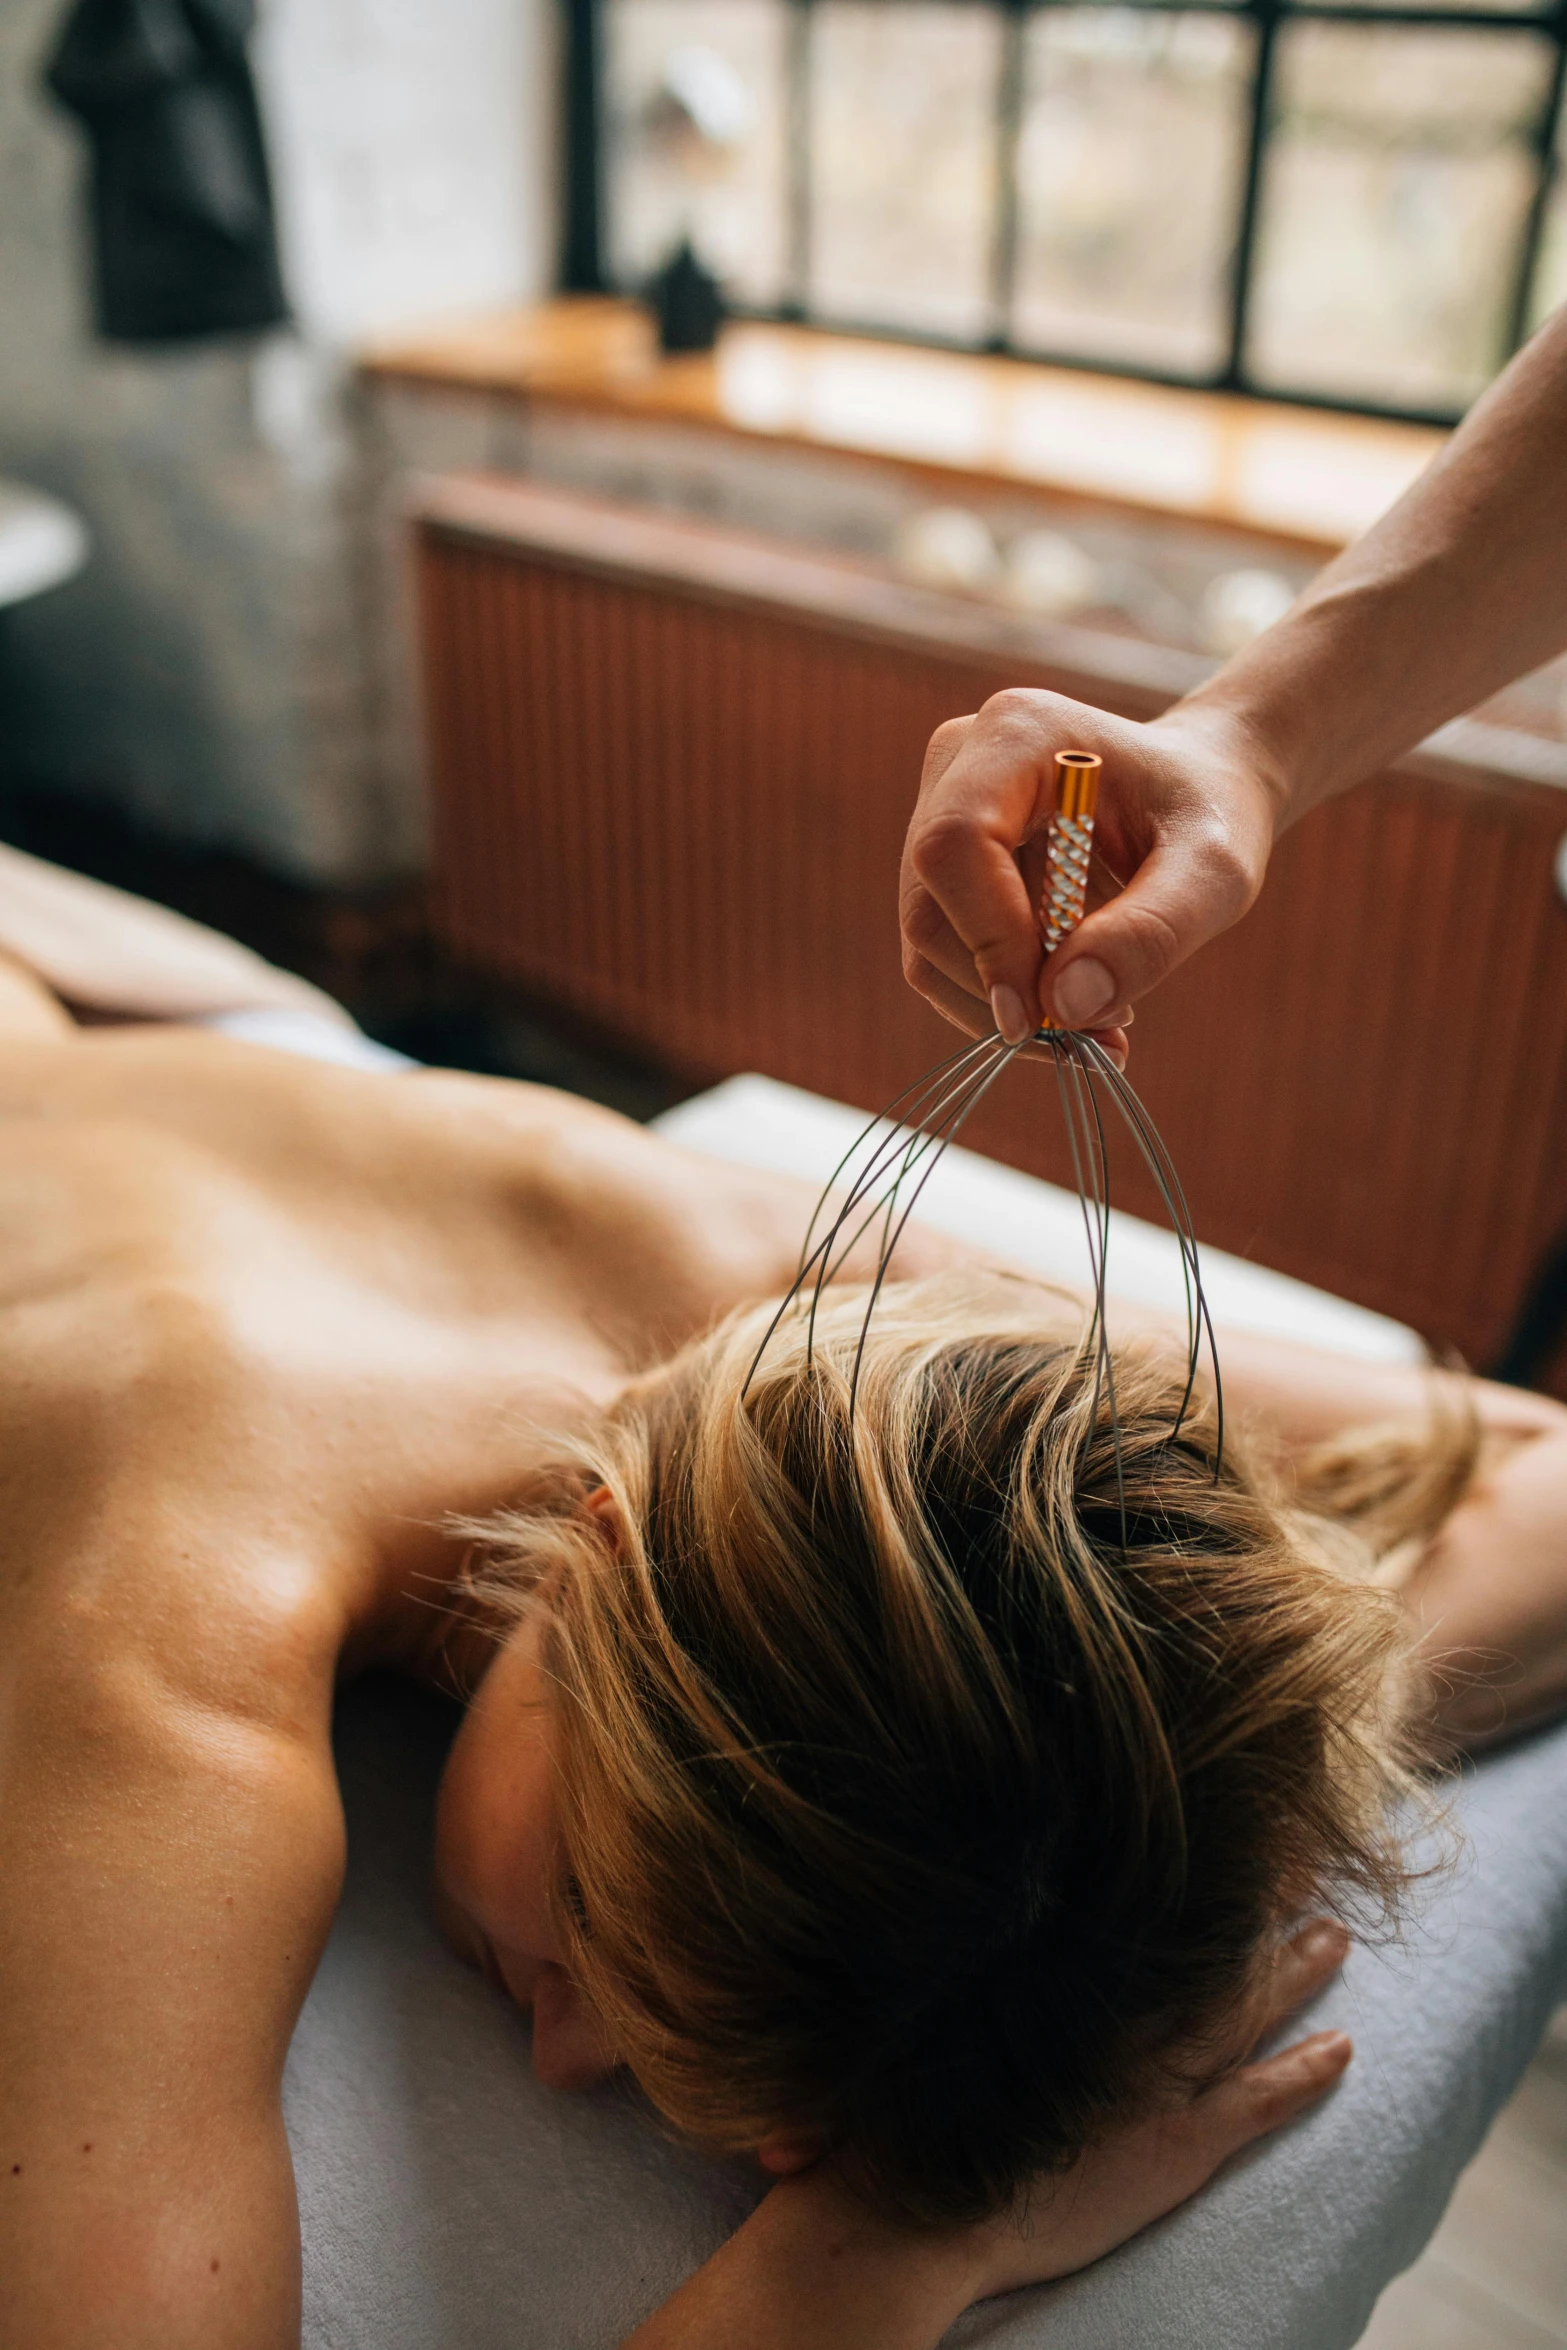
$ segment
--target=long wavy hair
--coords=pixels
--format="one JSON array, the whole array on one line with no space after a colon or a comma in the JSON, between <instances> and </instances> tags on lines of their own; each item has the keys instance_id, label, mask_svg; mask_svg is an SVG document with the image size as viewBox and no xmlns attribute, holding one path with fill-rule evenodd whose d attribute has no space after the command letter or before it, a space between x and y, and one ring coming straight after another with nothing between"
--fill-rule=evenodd
<instances>
[{"instance_id":1,"label":"long wavy hair","mask_svg":"<svg viewBox=\"0 0 1567 2350\"><path fill-rule=\"evenodd\" d=\"M782 2126L819 2134L882 2206L920 2224L970 2219L1003 2206L1033 2174L1066 2164L1099 2132L1215 2065L1268 1944L1307 1903L1326 1904L1365 1928L1394 1915L1407 1879L1393 1805L1407 1785L1404 1619L1372 1574L1378 1557L1435 1527L1470 1472L1474 1438L1459 1417L1336 1446L1282 1474L1227 1431L1221 1460L1202 1397L1172 1436L1185 1368L1149 1340L1115 1350L1120 1483L1106 1397L1054 1300L1025 1284L946 1277L885 1292L849 1399L865 1295L850 1291L824 1305L808 1352L804 1318L786 1319L745 1387L768 1308L742 1312L630 1388L506 1516L486 1527L472 1582L502 1613L541 1608L553 1684L562 1862L555 1903L569 1963L646 2092L670 2122L709 2143L744 2149Z\"/></svg>"}]
</instances>

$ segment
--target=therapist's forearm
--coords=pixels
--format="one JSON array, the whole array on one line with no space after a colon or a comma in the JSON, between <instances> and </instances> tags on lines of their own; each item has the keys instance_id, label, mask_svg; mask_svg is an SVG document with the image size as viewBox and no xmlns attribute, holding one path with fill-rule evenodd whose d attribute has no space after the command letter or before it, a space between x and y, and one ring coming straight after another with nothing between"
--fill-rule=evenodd
<instances>
[{"instance_id":1,"label":"therapist's forearm","mask_svg":"<svg viewBox=\"0 0 1567 2350\"><path fill-rule=\"evenodd\" d=\"M1567 308L1552 317L1470 414L1432 466L1379 524L1324 571L1289 617L1256 641L1153 728L1238 743L1278 801L1281 827L1324 798L1382 769L1438 726L1567 647Z\"/></svg>"}]
</instances>

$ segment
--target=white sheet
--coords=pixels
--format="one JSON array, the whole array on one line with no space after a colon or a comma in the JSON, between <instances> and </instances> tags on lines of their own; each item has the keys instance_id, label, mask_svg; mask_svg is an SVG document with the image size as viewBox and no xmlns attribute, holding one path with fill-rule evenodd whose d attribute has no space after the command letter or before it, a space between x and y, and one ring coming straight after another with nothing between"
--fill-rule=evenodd
<instances>
[{"instance_id":1,"label":"white sheet","mask_svg":"<svg viewBox=\"0 0 1567 2350\"><path fill-rule=\"evenodd\" d=\"M350 1829L349 1885L291 2051L284 2096L300 2185L309 2350L607 2350L731 2229L757 2189L742 2169L709 2165L670 2144L628 2095L550 2096L531 2080L525 2023L441 1948L427 1910L430 1807L449 1717L429 1698L389 1683L352 1690L340 1708L339 1751ZM1001 2350L1351 2350L1384 2283L1416 2255L1567 1986L1567 1729L1494 1758L1469 1776L1459 1802L1468 1840L1464 1862L1435 1886L1403 1952L1358 1952L1311 2017L1350 2028L1360 2053L1340 2091L1301 2124L1237 2164L1197 2202L1080 2278L968 2313L951 2340ZM810 1173L827 1126L802 1099L746 1079L671 1114L670 1131L753 1156L765 1124ZM1231 1294L1260 1314L1271 1295L1287 1328L1377 1352L1411 1344L1397 1328L1261 1274ZM1043 1232L1053 1212L1045 1189L1005 1176L1023 1230ZM983 1243L1021 1253L998 1229L992 1168L969 1196ZM962 1163L941 1220L960 1214Z\"/></svg>"},{"instance_id":2,"label":"white sheet","mask_svg":"<svg viewBox=\"0 0 1567 2350\"><path fill-rule=\"evenodd\" d=\"M190 1023L248 1043L346 1067L382 1071L411 1069L419 1066L408 1055L375 1041L345 1018L342 1024L323 1018L306 1007L267 1005L206 1015Z\"/></svg>"},{"instance_id":3,"label":"white sheet","mask_svg":"<svg viewBox=\"0 0 1567 2350\"><path fill-rule=\"evenodd\" d=\"M670 2144L627 2096L551 2096L530 2075L526 2023L440 1945L426 1902L431 1811L447 1719L435 1702L406 1686L377 1682L351 1690L340 1709L339 1752L351 1833L349 1887L290 2054L284 2098L300 2187L309 2350L607 2350L719 2242L747 2208L755 2188L741 2169L710 2166ZM1469 1857L1436 1894L1405 1953L1359 1952L1310 2020L1343 2024L1357 2038L1357 2060L1334 2099L1287 2135L1236 2166L1194 2204L1081 2278L969 2313L951 2339L1006 2350L1350 2350L1384 2282L1415 2257L1567 1985L1567 1731L1487 1762L1463 1793Z\"/></svg>"},{"instance_id":4,"label":"white sheet","mask_svg":"<svg viewBox=\"0 0 1567 2350\"><path fill-rule=\"evenodd\" d=\"M1069 1287L1086 1288L1089 1272L1081 1203L1073 1194L954 1145L945 1154L919 1197L920 1220ZM861 1112L759 1075L747 1073L681 1104L653 1122L667 1137L716 1157L825 1183L867 1123ZM1221 1327L1258 1331L1372 1361L1419 1361L1424 1349L1405 1326L1280 1273L1215 1249L1201 1250L1204 1286L1215 1321ZM1185 1308L1178 1252L1168 1231L1121 1211L1112 1211L1107 1263L1111 1292L1129 1302L1179 1313Z\"/></svg>"}]
</instances>

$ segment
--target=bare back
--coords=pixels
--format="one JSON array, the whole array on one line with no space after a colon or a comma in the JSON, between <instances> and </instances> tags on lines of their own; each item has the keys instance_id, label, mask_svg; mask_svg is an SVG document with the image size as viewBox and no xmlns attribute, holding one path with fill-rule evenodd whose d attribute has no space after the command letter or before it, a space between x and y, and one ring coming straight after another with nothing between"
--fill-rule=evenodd
<instances>
[{"instance_id":1,"label":"bare back","mask_svg":"<svg viewBox=\"0 0 1567 2350\"><path fill-rule=\"evenodd\" d=\"M328 1740L331 1689L344 1660L414 1661L453 1554L439 1520L503 1502L539 1442L731 1304L786 1280L803 1218L795 1187L711 1168L599 1110L538 1089L458 1076L346 1074L192 1031L76 1031L18 1019L0 1042L0 1861L0 2344L43 2350L85 2340L268 2346L297 2340L297 2226L277 2096L286 2044L330 1922L341 1870L341 1823Z\"/></svg>"},{"instance_id":2,"label":"bare back","mask_svg":"<svg viewBox=\"0 0 1567 2350\"><path fill-rule=\"evenodd\" d=\"M384 1586L340 1577L349 1556L399 1555L397 1523L492 1501L516 1475L519 1426L606 1392L737 1302L786 1280L799 1237L803 1193L679 1153L614 1115L545 1089L443 1073L345 1073L186 1030L97 1031L0 1046L0 1416L7 1469L0 1542L14 1561L103 1468L106 1434L93 1415L114 1399L118 1470L143 1502L165 1490L186 1498L209 1458L232 1502L225 1540L253 1525L260 1496L275 1534L314 1559L362 1628Z\"/></svg>"}]
</instances>

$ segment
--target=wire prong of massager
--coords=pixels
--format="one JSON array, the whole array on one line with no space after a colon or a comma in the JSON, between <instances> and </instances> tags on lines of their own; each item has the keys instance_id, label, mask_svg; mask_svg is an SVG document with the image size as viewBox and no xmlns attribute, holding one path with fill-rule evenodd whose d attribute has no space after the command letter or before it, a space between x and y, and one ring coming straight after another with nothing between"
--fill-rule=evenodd
<instances>
[{"instance_id":1,"label":"wire prong of massager","mask_svg":"<svg viewBox=\"0 0 1567 2350\"><path fill-rule=\"evenodd\" d=\"M1040 918L1046 956L1050 956L1082 921L1086 908L1086 893L1101 768L1100 756L1089 752L1063 751L1056 753L1056 806L1049 822ZM1045 1031L1058 1031L1061 1025L1047 1016L1041 1025Z\"/></svg>"}]
</instances>

